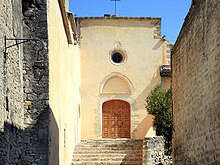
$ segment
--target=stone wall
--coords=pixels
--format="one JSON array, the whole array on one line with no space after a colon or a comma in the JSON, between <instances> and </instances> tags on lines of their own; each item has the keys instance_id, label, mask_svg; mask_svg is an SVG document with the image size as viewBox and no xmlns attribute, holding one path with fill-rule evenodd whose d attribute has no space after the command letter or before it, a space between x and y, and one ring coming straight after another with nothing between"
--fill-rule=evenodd
<instances>
[{"instance_id":1,"label":"stone wall","mask_svg":"<svg viewBox=\"0 0 220 165\"><path fill-rule=\"evenodd\" d=\"M3 0L0 3L1 12L0 10L0 71L0 129L2 129L5 121L14 125L21 128L23 124L23 118L24 120L23 113L23 92L22 85L23 87L22 72L22 45L16 45L13 47L7 49L7 55L4 54L5 48L5 44L4 37L11 38L22 38L22 18L21 5L21 1L13 1ZM7 41L7 46L17 43L14 41Z\"/></svg>"},{"instance_id":2,"label":"stone wall","mask_svg":"<svg viewBox=\"0 0 220 165\"><path fill-rule=\"evenodd\" d=\"M25 136L29 142L29 144L25 146L25 154L32 163L36 163L41 165L48 164L48 159L49 121L49 91L48 93L49 85L49 81L48 52L47 11L47 0L34 1L30 0L23 0L22 6L23 18L24 38L38 39L40 41L34 42L30 42L24 46L24 73L23 77L24 85L24 99L25 103L24 120L24 124L26 129Z\"/></svg>"},{"instance_id":3,"label":"stone wall","mask_svg":"<svg viewBox=\"0 0 220 165\"><path fill-rule=\"evenodd\" d=\"M1 72L0 77L0 126L1 130L0 135L0 164L3 165L9 164L44 165L48 164L48 139L49 114L50 112L48 102L48 87L49 83L48 78L48 45L47 40L48 36L47 31L47 7L46 0L40 0L36 1L28 0L2 0L0 4L1 9L0 14L0 24L1 28L0 37L0 44L1 48L0 57L0 68ZM4 34L9 38L27 38L38 39L41 41L29 42L9 48L6 56L3 55L4 47ZM9 41L7 45L15 44L15 41Z\"/></svg>"},{"instance_id":4,"label":"stone wall","mask_svg":"<svg viewBox=\"0 0 220 165\"><path fill-rule=\"evenodd\" d=\"M39 41L27 43L24 47L24 73L23 77L24 83L24 90L25 112L25 120L24 122L26 127L31 127L37 124L38 117L41 113L48 112L49 105L48 104L49 96L48 92L49 86L49 82L48 51L48 47L47 16L47 7L46 0L38 1L34 1L24 0L23 4L24 26L24 38L28 38L39 39ZM47 122L49 121L45 121L45 126Z\"/></svg>"},{"instance_id":5,"label":"stone wall","mask_svg":"<svg viewBox=\"0 0 220 165\"><path fill-rule=\"evenodd\" d=\"M187 16L172 53L172 70L173 114L173 122L174 126L173 139L173 156L175 165L196 164L215 165L220 164L220 157L219 153L220 147L220 129L219 125L220 117L220 113L219 109L220 105L220 73L220 30L220 4L219 0L194 0L191 8Z\"/></svg>"},{"instance_id":6,"label":"stone wall","mask_svg":"<svg viewBox=\"0 0 220 165\"><path fill-rule=\"evenodd\" d=\"M14 163L19 163L19 158L21 154L21 144L20 146L21 138L20 134L12 128L17 128L17 130L21 130L23 127L24 114L23 97L23 83L22 74L23 70L22 61L23 56L22 49L22 45L16 45L12 47L7 49L7 54L4 54L5 50L5 37L10 38L22 38L22 20L21 1L5 0L1 0L0 5L0 43L0 164L3 165ZM16 41L7 41L7 46L11 45L16 44Z\"/></svg>"},{"instance_id":7,"label":"stone wall","mask_svg":"<svg viewBox=\"0 0 220 165\"><path fill-rule=\"evenodd\" d=\"M171 165L172 163L172 158L164 154L164 147L165 143L164 142L164 138L161 136L157 136L155 137L148 137L144 139L143 146L143 164L146 165Z\"/></svg>"}]
</instances>

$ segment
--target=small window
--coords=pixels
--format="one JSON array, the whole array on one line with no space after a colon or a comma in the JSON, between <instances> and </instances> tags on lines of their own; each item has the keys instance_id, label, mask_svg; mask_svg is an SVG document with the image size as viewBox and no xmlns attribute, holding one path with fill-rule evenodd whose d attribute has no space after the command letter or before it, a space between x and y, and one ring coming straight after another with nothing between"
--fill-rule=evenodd
<instances>
[{"instance_id":1,"label":"small window","mask_svg":"<svg viewBox=\"0 0 220 165\"><path fill-rule=\"evenodd\" d=\"M110 60L112 64L119 65L124 64L127 60L127 54L125 50L117 50L119 49L111 51L110 50L109 59Z\"/></svg>"},{"instance_id":2,"label":"small window","mask_svg":"<svg viewBox=\"0 0 220 165\"><path fill-rule=\"evenodd\" d=\"M111 57L112 61L115 63L119 63L123 62L123 55L121 53L117 52L115 53L113 53Z\"/></svg>"},{"instance_id":3,"label":"small window","mask_svg":"<svg viewBox=\"0 0 220 165\"><path fill-rule=\"evenodd\" d=\"M64 128L64 148L66 148L66 128Z\"/></svg>"}]
</instances>

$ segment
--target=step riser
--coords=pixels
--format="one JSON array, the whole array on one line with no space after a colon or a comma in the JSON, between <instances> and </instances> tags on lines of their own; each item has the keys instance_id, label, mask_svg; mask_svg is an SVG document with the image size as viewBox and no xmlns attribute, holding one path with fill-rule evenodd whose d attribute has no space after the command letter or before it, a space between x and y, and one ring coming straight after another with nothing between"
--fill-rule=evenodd
<instances>
[{"instance_id":1,"label":"step riser","mask_svg":"<svg viewBox=\"0 0 220 165\"><path fill-rule=\"evenodd\" d=\"M127 146L125 147L134 146L142 146L142 144L112 144L108 143L110 144L102 143L104 144L98 144L95 143L91 144L80 144L80 146L84 145L82 146L89 146L87 147L94 146L118 146L116 147L121 146Z\"/></svg>"},{"instance_id":2,"label":"step riser","mask_svg":"<svg viewBox=\"0 0 220 165\"><path fill-rule=\"evenodd\" d=\"M129 150L138 151L143 149L141 148L115 148L105 147L101 147L87 148L82 147L80 148L75 148L79 151L85 151L94 150L94 152L101 150L112 151L125 151Z\"/></svg>"},{"instance_id":3,"label":"step riser","mask_svg":"<svg viewBox=\"0 0 220 165\"><path fill-rule=\"evenodd\" d=\"M142 142L138 142L134 143L128 142L129 143L123 142L114 143L110 142L82 142L79 144L88 145L93 145L95 144L99 145L97 144L102 145L141 145L144 143Z\"/></svg>"},{"instance_id":4,"label":"step riser","mask_svg":"<svg viewBox=\"0 0 220 165\"><path fill-rule=\"evenodd\" d=\"M89 148L94 147L110 147L125 148L142 148L143 145L123 145L125 144L119 145L88 145L80 144L82 145L77 145L76 148L81 147Z\"/></svg>"},{"instance_id":5,"label":"step riser","mask_svg":"<svg viewBox=\"0 0 220 165\"><path fill-rule=\"evenodd\" d=\"M104 156L100 156L86 157L87 158L83 157L78 157L76 156L72 159L75 160L84 160L82 161L87 160L92 160L97 159L98 160L103 159L110 160L115 159L116 161L116 159L120 160L122 159L131 160L135 160L133 159L138 160L142 157L140 156L130 156L132 157L128 156L130 157L123 156L119 156L109 157L111 156L108 157Z\"/></svg>"},{"instance_id":6,"label":"step riser","mask_svg":"<svg viewBox=\"0 0 220 165\"><path fill-rule=\"evenodd\" d=\"M104 151L92 152L94 151L88 152L78 151L73 154L75 155L82 155L80 154L86 155L84 154L88 155L92 155L97 154L95 155L107 154L111 155L112 154L123 154L132 155L133 154L138 155L142 155L142 152L140 151L135 151L135 154L134 152L130 152L120 151L122 152L118 151L117 152L111 151Z\"/></svg>"},{"instance_id":7,"label":"step riser","mask_svg":"<svg viewBox=\"0 0 220 165\"><path fill-rule=\"evenodd\" d=\"M125 154L130 155L137 154L141 154L144 152L141 150L107 150L105 149L101 150L97 150L93 149L95 150L77 150L73 153L76 154L84 154L82 155L89 154L95 154L93 155L102 154L114 154L112 155L117 154Z\"/></svg>"},{"instance_id":8,"label":"step riser","mask_svg":"<svg viewBox=\"0 0 220 165\"><path fill-rule=\"evenodd\" d=\"M108 158L103 158L97 159L99 158L94 158L92 159L73 159L73 161L79 161L83 162L84 161L85 162L90 161L91 162L98 161L102 162L103 161L138 161L141 159L127 159L119 158L121 159L117 158L107 159Z\"/></svg>"},{"instance_id":9,"label":"step riser","mask_svg":"<svg viewBox=\"0 0 220 165\"><path fill-rule=\"evenodd\" d=\"M120 142L116 143L110 142L81 142L80 144L86 145L87 143L87 145L100 144L106 144L110 145L108 144L113 145L141 145L144 143L142 142L135 142L137 143L127 142L128 143L124 142Z\"/></svg>"},{"instance_id":10,"label":"step riser","mask_svg":"<svg viewBox=\"0 0 220 165\"><path fill-rule=\"evenodd\" d=\"M78 162L76 163L72 163L72 165L142 165L142 162Z\"/></svg>"},{"instance_id":11,"label":"step riser","mask_svg":"<svg viewBox=\"0 0 220 165\"><path fill-rule=\"evenodd\" d=\"M74 157L86 157L84 156L88 157L92 157L95 156L99 157L102 156L106 157L121 156L119 157L124 156L134 157L138 157L142 156L142 152L134 153L127 153L123 152L119 153L112 152L112 153L107 152L93 153L87 153L81 152L79 153L80 152L76 153L75 152Z\"/></svg>"}]
</instances>

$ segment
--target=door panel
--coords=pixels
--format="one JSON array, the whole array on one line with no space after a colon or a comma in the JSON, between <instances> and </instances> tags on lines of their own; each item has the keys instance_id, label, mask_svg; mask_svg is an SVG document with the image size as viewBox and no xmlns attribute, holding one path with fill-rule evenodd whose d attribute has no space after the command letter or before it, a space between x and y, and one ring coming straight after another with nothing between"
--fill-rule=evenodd
<instances>
[{"instance_id":1,"label":"door panel","mask_svg":"<svg viewBox=\"0 0 220 165\"><path fill-rule=\"evenodd\" d=\"M102 107L102 134L103 138L130 138L130 104L127 102L120 100L112 100L104 103Z\"/></svg>"}]
</instances>

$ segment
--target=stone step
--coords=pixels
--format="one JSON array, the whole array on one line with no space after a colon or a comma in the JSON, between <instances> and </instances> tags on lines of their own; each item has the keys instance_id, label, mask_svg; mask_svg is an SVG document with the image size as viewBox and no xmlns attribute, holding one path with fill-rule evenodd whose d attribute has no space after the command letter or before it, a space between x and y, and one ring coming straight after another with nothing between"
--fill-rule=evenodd
<instances>
[{"instance_id":1,"label":"stone step","mask_svg":"<svg viewBox=\"0 0 220 165\"><path fill-rule=\"evenodd\" d=\"M131 158L141 158L142 156L142 154L74 154L73 158L75 159L86 158L88 159L93 158L128 158L126 157Z\"/></svg>"},{"instance_id":2,"label":"stone step","mask_svg":"<svg viewBox=\"0 0 220 165\"><path fill-rule=\"evenodd\" d=\"M89 145L79 144L75 146L77 147L75 148L120 148L131 149L129 148L133 149L137 148L138 149L142 149L143 148L142 145Z\"/></svg>"},{"instance_id":3,"label":"stone step","mask_svg":"<svg viewBox=\"0 0 220 165\"><path fill-rule=\"evenodd\" d=\"M106 152L108 151L104 152L106 151L94 152L90 151L92 152L83 152L77 151L73 153L75 154L73 155L79 155L83 156L87 155L91 156L93 155L98 156L96 155L101 156L99 155L103 156L107 155L106 156L112 155L111 156L123 155L127 155L131 156L134 155L139 156L137 155L142 155L142 151L134 152L131 151L127 152L122 152L124 151L118 152Z\"/></svg>"},{"instance_id":4,"label":"stone step","mask_svg":"<svg viewBox=\"0 0 220 165\"><path fill-rule=\"evenodd\" d=\"M127 145L125 144L130 145L135 145L133 144L137 145L141 145L144 143L142 142L119 142L115 143L111 142L81 142L81 144L109 144L114 145L112 144L117 145L121 145L122 144Z\"/></svg>"},{"instance_id":5,"label":"stone step","mask_svg":"<svg viewBox=\"0 0 220 165\"><path fill-rule=\"evenodd\" d=\"M118 153L131 154L135 153L136 154L142 154L142 150L95 150L97 151L91 150L86 150L88 151L82 150L77 150L73 153L76 154L95 154L93 153L97 154L101 154L105 153L110 154L114 153L112 154L116 153L114 154Z\"/></svg>"},{"instance_id":6,"label":"stone step","mask_svg":"<svg viewBox=\"0 0 220 165\"><path fill-rule=\"evenodd\" d=\"M124 150L122 151L130 150L134 150L132 151L138 150L142 150L142 148L140 147L91 147L79 146L81 147L76 147L76 150L86 151L87 150L94 150L94 152L101 150L113 150L111 151L120 150Z\"/></svg>"},{"instance_id":7,"label":"stone step","mask_svg":"<svg viewBox=\"0 0 220 165\"><path fill-rule=\"evenodd\" d=\"M143 140L132 140L122 141L123 140L118 141L120 140L116 141L110 140L112 141L108 140L84 140L80 142L83 143L111 143L115 144L124 143L129 143L127 144L132 143L143 143Z\"/></svg>"},{"instance_id":8,"label":"stone step","mask_svg":"<svg viewBox=\"0 0 220 165\"><path fill-rule=\"evenodd\" d=\"M73 161L72 159L73 164L92 165L118 165L125 164L136 165L140 165L142 164L142 160L143 140L113 139L115 140L82 140L80 144L76 146L75 151L73 155Z\"/></svg>"},{"instance_id":9,"label":"stone step","mask_svg":"<svg viewBox=\"0 0 220 165\"><path fill-rule=\"evenodd\" d=\"M143 139L89 139L85 140L81 140L81 142L115 142L113 143L122 142L143 142Z\"/></svg>"},{"instance_id":10,"label":"stone step","mask_svg":"<svg viewBox=\"0 0 220 165\"><path fill-rule=\"evenodd\" d=\"M98 164L111 164L109 165L116 164L121 164L119 165L124 164L131 164L135 165L133 164L138 164L142 165L142 161L138 160L138 161L133 160L135 161L129 160L116 160L118 161L109 160L109 161L107 160L103 161L105 160L99 161L90 161L92 160L83 161L79 160L81 161L73 161L72 164L85 164L83 163L90 164L95 164L93 163Z\"/></svg>"},{"instance_id":11,"label":"stone step","mask_svg":"<svg viewBox=\"0 0 220 165\"><path fill-rule=\"evenodd\" d=\"M102 143L100 144L106 143L119 144L123 143L124 144L142 144L143 142L143 140L125 140L127 141L119 140L115 140L117 141L111 140L85 140L81 141L81 143L85 144L94 143L92 144L97 143Z\"/></svg>"},{"instance_id":12,"label":"stone step","mask_svg":"<svg viewBox=\"0 0 220 165\"><path fill-rule=\"evenodd\" d=\"M92 161L90 162L97 161L124 161L122 160L126 161L124 160L129 161L140 161L140 157L133 157L135 158L131 157L132 158L128 157L124 156L125 157L91 157L93 158L89 157L87 157L81 158L83 157L75 158L74 156L73 161Z\"/></svg>"},{"instance_id":13,"label":"stone step","mask_svg":"<svg viewBox=\"0 0 220 165\"><path fill-rule=\"evenodd\" d=\"M142 144L123 144L125 143L121 144L115 144L101 143L99 144L95 143L85 144L81 143L79 144L75 147L79 146L92 147L141 147L144 145Z\"/></svg>"},{"instance_id":14,"label":"stone step","mask_svg":"<svg viewBox=\"0 0 220 165\"><path fill-rule=\"evenodd\" d=\"M117 141L111 140L82 140L81 143L84 144L123 144L121 143L126 144L141 144L139 145L143 144L143 140L125 140L127 141L121 140L115 140Z\"/></svg>"},{"instance_id":15,"label":"stone step","mask_svg":"<svg viewBox=\"0 0 220 165\"><path fill-rule=\"evenodd\" d=\"M85 161L81 162L75 162L71 164L74 165L142 165L142 162L140 161L110 161L112 162L106 161L101 161L103 162L97 161L92 162L88 161L83 162Z\"/></svg>"},{"instance_id":16,"label":"stone step","mask_svg":"<svg viewBox=\"0 0 220 165\"><path fill-rule=\"evenodd\" d=\"M103 146L106 147L117 147L121 146L126 147L132 147L137 146L138 147L142 147L142 144L100 144L102 143L98 144L95 143L91 144L80 144L76 146L80 146L95 147Z\"/></svg>"}]
</instances>

